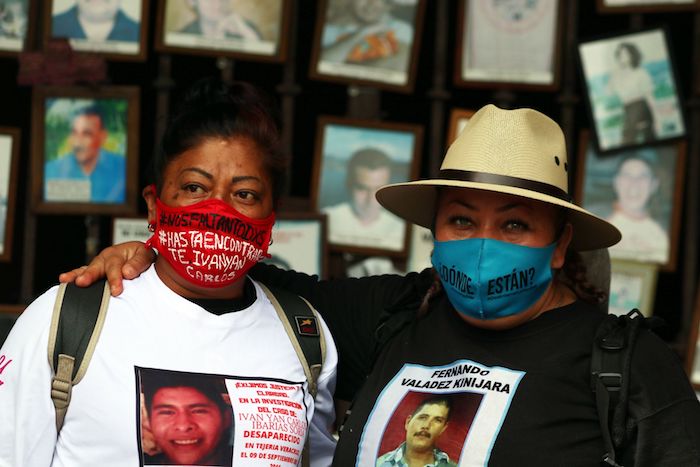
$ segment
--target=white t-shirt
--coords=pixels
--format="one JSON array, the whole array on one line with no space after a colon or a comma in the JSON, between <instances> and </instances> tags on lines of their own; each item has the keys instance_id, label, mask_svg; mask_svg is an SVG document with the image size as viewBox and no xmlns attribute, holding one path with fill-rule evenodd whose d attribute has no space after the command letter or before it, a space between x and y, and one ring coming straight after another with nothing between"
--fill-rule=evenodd
<instances>
[{"instance_id":1,"label":"white t-shirt","mask_svg":"<svg viewBox=\"0 0 700 467\"><path fill-rule=\"evenodd\" d=\"M622 232L622 240L608 249L612 258L631 259L639 261L649 261L663 263L669 260L669 240L667 232L651 217L635 219L616 210L607 220Z\"/></svg>"},{"instance_id":2,"label":"white t-shirt","mask_svg":"<svg viewBox=\"0 0 700 467\"><path fill-rule=\"evenodd\" d=\"M56 438L55 413L50 396L51 371L47 357L47 344L51 315L57 291L55 286L34 301L20 317L1 350L0 397L0 467L67 466L143 466L139 452L140 408L136 377L138 372L156 369L221 376L225 382L232 406L234 428L233 465L293 465L299 459L305 440L304 427L309 426L312 466L329 466L336 443L329 431L334 419L333 399L337 361L336 349L325 323L321 322L327 347L316 400L308 393L306 378L288 335L264 292L255 284L256 300L249 308L216 316L165 287L152 267L137 279L125 282L124 294L111 299L103 330L84 378L73 389L72 398L57 442Z\"/></svg>"},{"instance_id":3,"label":"white t-shirt","mask_svg":"<svg viewBox=\"0 0 700 467\"><path fill-rule=\"evenodd\" d=\"M349 203L342 203L322 209L328 215L328 238L330 243L378 248L398 251L402 250L405 236L405 222L398 217L384 210L380 211L379 217L369 225L363 225L354 213Z\"/></svg>"}]
</instances>

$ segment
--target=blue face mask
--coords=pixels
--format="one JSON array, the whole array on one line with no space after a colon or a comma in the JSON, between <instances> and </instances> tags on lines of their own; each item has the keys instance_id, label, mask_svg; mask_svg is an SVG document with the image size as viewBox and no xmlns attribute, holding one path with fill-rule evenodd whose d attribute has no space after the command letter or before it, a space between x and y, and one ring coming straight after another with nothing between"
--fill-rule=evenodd
<instances>
[{"instance_id":1,"label":"blue face mask","mask_svg":"<svg viewBox=\"0 0 700 467\"><path fill-rule=\"evenodd\" d=\"M552 280L551 261L556 243L545 247L530 247L484 238L442 241L435 241L432 256L432 263L438 273L443 286L451 303L457 310L465 315L479 319L488 320L514 315L526 310L540 298Z\"/></svg>"}]
</instances>

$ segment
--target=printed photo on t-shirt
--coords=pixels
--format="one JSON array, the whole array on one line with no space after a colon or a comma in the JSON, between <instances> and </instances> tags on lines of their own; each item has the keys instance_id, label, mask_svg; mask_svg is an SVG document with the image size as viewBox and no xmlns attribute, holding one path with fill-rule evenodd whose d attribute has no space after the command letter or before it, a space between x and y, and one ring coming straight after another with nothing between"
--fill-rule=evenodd
<instances>
[{"instance_id":1,"label":"printed photo on t-shirt","mask_svg":"<svg viewBox=\"0 0 700 467\"><path fill-rule=\"evenodd\" d=\"M506 417L520 381L525 373L501 367L489 367L470 360L458 360L446 365L435 367L412 364L405 364L387 385L377 399L363 429L357 457L357 465L375 465L379 467L402 465L462 466L488 464L492 447Z\"/></svg>"},{"instance_id":2,"label":"printed photo on t-shirt","mask_svg":"<svg viewBox=\"0 0 700 467\"><path fill-rule=\"evenodd\" d=\"M139 369L139 377L141 401L140 445L142 454L142 465L187 465L232 466L234 416L224 377L151 369Z\"/></svg>"},{"instance_id":3,"label":"printed photo on t-shirt","mask_svg":"<svg viewBox=\"0 0 700 467\"><path fill-rule=\"evenodd\" d=\"M205 374L136 367L139 422L137 427L141 466L161 465L182 466L229 466L233 465L294 466L299 464L308 429L307 410L303 383L277 379Z\"/></svg>"},{"instance_id":4,"label":"printed photo on t-shirt","mask_svg":"<svg viewBox=\"0 0 700 467\"><path fill-rule=\"evenodd\" d=\"M436 393L409 391L396 408L382 436L376 466L408 465L413 465L415 461L422 460L429 464L437 466L454 466L460 457L465 438L471 426L483 396L475 393Z\"/></svg>"}]
</instances>

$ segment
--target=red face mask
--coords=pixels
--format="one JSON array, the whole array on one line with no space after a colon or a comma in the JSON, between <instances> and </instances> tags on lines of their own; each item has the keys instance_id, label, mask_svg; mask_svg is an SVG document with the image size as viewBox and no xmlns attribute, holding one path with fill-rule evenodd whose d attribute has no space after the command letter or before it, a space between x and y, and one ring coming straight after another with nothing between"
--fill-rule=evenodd
<instances>
[{"instance_id":1,"label":"red face mask","mask_svg":"<svg viewBox=\"0 0 700 467\"><path fill-rule=\"evenodd\" d=\"M198 286L214 288L225 287L245 276L248 270L264 257L269 257L267 251L275 218L274 213L264 219L252 219L242 214L229 205L218 199L205 200L189 206L169 207L156 198L156 219L154 235L146 242L147 246L156 248L159 253L181 277Z\"/></svg>"}]
</instances>

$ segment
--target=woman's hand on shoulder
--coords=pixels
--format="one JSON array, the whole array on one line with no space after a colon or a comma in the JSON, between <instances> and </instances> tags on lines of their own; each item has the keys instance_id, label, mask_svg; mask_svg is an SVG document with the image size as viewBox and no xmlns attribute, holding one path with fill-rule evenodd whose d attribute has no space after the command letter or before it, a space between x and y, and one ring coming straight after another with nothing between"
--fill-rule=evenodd
<instances>
[{"instance_id":1,"label":"woman's hand on shoulder","mask_svg":"<svg viewBox=\"0 0 700 467\"><path fill-rule=\"evenodd\" d=\"M111 289L111 296L118 296L123 290L122 279L134 279L147 269L155 260L155 253L142 242L132 241L111 246L103 250L88 264L59 275L59 282L75 282L77 286L85 287L106 276Z\"/></svg>"}]
</instances>

